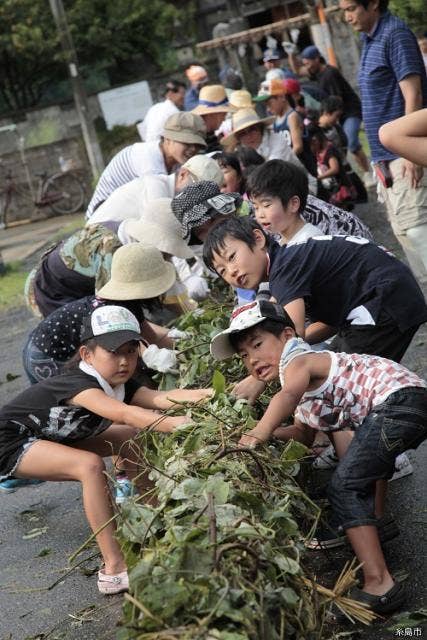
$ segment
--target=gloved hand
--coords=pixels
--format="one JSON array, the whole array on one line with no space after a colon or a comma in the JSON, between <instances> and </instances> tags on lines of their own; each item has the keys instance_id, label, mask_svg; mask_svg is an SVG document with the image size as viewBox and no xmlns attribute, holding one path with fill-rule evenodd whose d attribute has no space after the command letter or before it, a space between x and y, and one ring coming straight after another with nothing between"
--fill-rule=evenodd
<instances>
[{"instance_id":1,"label":"gloved hand","mask_svg":"<svg viewBox=\"0 0 427 640\"><path fill-rule=\"evenodd\" d=\"M156 345L152 344L145 349L142 355L142 359L146 365L150 368L163 373L172 373L176 374L178 373L176 352L172 350L164 348L160 348Z\"/></svg>"},{"instance_id":2,"label":"gloved hand","mask_svg":"<svg viewBox=\"0 0 427 640\"><path fill-rule=\"evenodd\" d=\"M183 281L183 283L187 290L190 298L196 301L206 298L209 292L209 288L207 284L206 279L200 276L195 275L191 275Z\"/></svg>"},{"instance_id":3,"label":"gloved hand","mask_svg":"<svg viewBox=\"0 0 427 640\"><path fill-rule=\"evenodd\" d=\"M294 43L286 41L282 41L282 46L285 52L289 55L291 55L297 52L297 47Z\"/></svg>"},{"instance_id":4,"label":"gloved hand","mask_svg":"<svg viewBox=\"0 0 427 640\"><path fill-rule=\"evenodd\" d=\"M172 327L167 334L167 338L168 337L175 340L180 339L185 339L189 338L191 334L188 332L180 330L174 327Z\"/></svg>"}]
</instances>

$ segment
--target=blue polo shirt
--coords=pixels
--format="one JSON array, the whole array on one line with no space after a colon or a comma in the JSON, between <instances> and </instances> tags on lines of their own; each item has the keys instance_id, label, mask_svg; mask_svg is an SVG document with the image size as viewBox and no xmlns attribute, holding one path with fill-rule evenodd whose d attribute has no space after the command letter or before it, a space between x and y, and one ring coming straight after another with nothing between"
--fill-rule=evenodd
<instances>
[{"instance_id":1,"label":"blue polo shirt","mask_svg":"<svg viewBox=\"0 0 427 640\"><path fill-rule=\"evenodd\" d=\"M359 84L362 102L363 121L371 150L372 161L387 160L392 160L398 157L381 145L378 136L379 126L405 114L405 106L403 96L398 83L411 74L421 75L424 100L423 106L427 106L427 85L426 74L421 53L415 36L404 22L387 11L381 16L373 34L362 34L363 47L359 72Z\"/></svg>"}]
</instances>

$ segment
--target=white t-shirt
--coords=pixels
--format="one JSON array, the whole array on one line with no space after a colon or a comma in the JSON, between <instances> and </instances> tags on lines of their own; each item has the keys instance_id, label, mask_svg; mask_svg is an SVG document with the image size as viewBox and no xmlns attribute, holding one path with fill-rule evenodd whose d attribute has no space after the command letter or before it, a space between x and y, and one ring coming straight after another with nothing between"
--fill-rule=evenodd
<instances>
[{"instance_id":1,"label":"white t-shirt","mask_svg":"<svg viewBox=\"0 0 427 640\"><path fill-rule=\"evenodd\" d=\"M147 202L159 198L168 197L173 198L175 190L175 174L165 175L161 174L159 175L148 175L141 178L137 178L123 185L114 191L95 211L90 218L90 224L101 223L107 221L121 221L129 219L141 219L143 216L144 208Z\"/></svg>"},{"instance_id":2,"label":"white t-shirt","mask_svg":"<svg viewBox=\"0 0 427 640\"><path fill-rule=\"evenodd\" d=\"M317 191L317 179L309 173L293 151L288 143L283 131L279 132L275 132L265 127L261 143L256 150L266 161L276 159L283 160L292 163L300 168L308 175L309 187L309 192L316 195Z\"/></svg>"},{"instance_id":3,"label":"white t-shirt","mask_svg":"<svg viewBox=\"0 0 427 640\"><path fill-rule=\"evenodd\" d=\"M166 121L170 116L179 111L178 107L170 100L166 99L167 100L154 104L148 111L143 121L137 124L137 129L140 136L143 141L147 142L159 140L161 136L163 136L164 125Z\"/></svg>"},{"instance_id":4,"label":"white t-shirt","mask_svg":"<svg viewBox=\"0 0 427 640\"><path fill-rule=\"evenodd\" d=\"M136 178L151 174L167 174L168 172L165 164L164 157L159 145L159 141L153 141L144 143L136 143L126 147L116 154L112 159L103 172L98 182L94 193L87 209L86 218L91 218L92 214L99 204L104 201L118 188Z\"/></svg>"},{"instance_id":5,"label":"white t-shirt","mask_svg":"<svg viewBox=\"0 0 427 640\"><path fill-rule=\"evenodd\" d=\"M299 242L303 242L307 240L312 237L318 236L323 234L319 227L314 226L310 223L305 223L303 227L295 234L287 244L288 247ZM279 244L285 244L282 240Z\"/></svg>"}]
</instances>

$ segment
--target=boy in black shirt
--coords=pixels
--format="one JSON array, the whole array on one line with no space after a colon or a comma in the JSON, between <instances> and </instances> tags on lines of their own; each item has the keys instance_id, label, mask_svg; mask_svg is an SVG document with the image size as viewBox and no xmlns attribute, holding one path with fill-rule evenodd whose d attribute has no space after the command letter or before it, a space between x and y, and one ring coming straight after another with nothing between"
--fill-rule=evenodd
<instances>
[{"instance_id":1,"label":"boy in black shirt","mask_svg":"<svg viewBox=\"0 0 427 640\"><path fill-rule=\"evenodd\" d=\"M419 325L427 321L427 308L422 292L408 267L366 239L349 236L324 236L312 238L289 247L281 247L275 242L269 240L259 225L251 219L228 218L221 221L210 230L204 245L204 259L207 266L232 286L247 289L256 289L260 283L268 279L272 296L283 306L294 322L297 334L311 343L316 343L336 334L331 346L334 351L375 354L400 362ZM309 325L305 327L305 319L309 318Z\"/></svg>"}]
</instances>

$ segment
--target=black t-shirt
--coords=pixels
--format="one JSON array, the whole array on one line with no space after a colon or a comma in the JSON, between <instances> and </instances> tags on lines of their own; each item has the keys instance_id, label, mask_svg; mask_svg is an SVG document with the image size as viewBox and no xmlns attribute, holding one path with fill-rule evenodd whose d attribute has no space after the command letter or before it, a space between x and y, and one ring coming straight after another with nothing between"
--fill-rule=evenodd
<instances>
[{"instance_id":1,"label":"black t-shirt","mask_svg":"<svg viewBox=\"0 0 427 640\"><path fill-rule=\"evenodd\" d=\"M144 311L140 303L136 301L107 301L92 295L66 304L53 312L38 325L32 333L31 338L32 343L46 355L60 362L64 362L71 358L77 350L80 344L80 335L83 318L91 314L95 308L108 304L112 304L125 307L135 315L141 326L144 321Z\"/></svg>"},{"instance_id":2,"label":"black t-shirt","mask_svg":"<svg viewBox=\"0 0 427 640\"><path fill-rule=\"evenodd\" d=\"M99 416L84 408L66 404L67 401L86 389L102 389L96 378L85 373L77 367L65 373L44 380L23 391L0 410L0 430L3 422L12 422L23 430L28 430L33 437L59 442L69 442L93 436L104 431L112 422ZM132 379L125 383L125 403L129 404L140 385Z\"/></svg>"},{"instance_id":3,"label":"black t-shirt","mask_svg":"<svg viewBox=\"0 0 427 640\"><path fill-rule=\"evenodd\" d=\"M272 243L269 250L271 263L269 279L271 293L282 306L302 297L306 305L306 314L312 322L319 321L339 328L347 324L346 318L354 308L364 305L376 322L383 311L393 319L401 332L427 321L427 307L422 292L408 267L381 248L365 239L348 236L321 236L287 247Z\"/></svg>"},{"instance_id":4,"label":"black t-shirt","mask_svg":"<svg viewBox=\"0 0 427 640\"><path fill-rule=\"evenodd\" d=\"M324 69L310 79L316 80L320 88L329 96L338 96L342 98L343 102L343 119L353 116L362 118L361 103L360 99L350 85L338 70L334 66L326 65Z\"/></svg>"}]
</instances>

